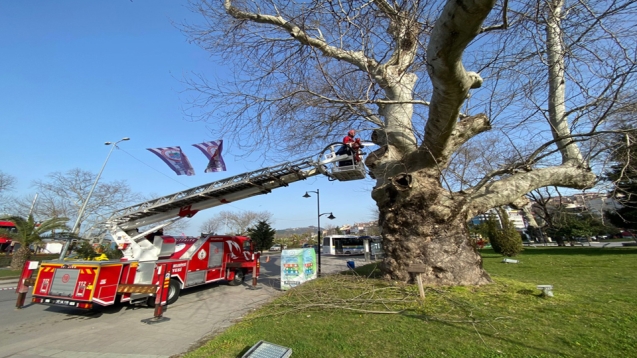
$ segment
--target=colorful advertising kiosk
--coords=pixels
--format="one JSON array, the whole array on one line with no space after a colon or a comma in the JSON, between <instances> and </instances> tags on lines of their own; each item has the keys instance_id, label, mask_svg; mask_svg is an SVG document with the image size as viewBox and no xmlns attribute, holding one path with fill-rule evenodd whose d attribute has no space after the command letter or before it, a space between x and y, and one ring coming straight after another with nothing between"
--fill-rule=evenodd
<instances>
[{"instance_id":1,"label":"colorful advertising kiosk","mask_svg":"<svg viewBox=\"0 0 637 358\"><path fill-rule=\"evenodd\" d=\"M281 258L281 290L287 290L297 286L306 281L314 279L317 277L317 269L316 254L314 248L303 248L301 249L287 249L282 251Z\"/></svg>"}]
</instances>

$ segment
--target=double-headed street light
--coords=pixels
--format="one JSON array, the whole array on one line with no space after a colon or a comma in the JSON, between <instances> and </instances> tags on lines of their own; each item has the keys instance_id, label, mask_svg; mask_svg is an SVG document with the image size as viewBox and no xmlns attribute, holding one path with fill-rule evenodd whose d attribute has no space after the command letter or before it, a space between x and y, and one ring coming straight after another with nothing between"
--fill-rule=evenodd
<instances>
[{"instance_id":1,"label":"double-headed street light","mask_svg":"<svg viewBox=\"0 0 637 358\"><path fill-rule=\"evenodd\" d=\"M319 189L316 191L307 191L303 197L306 198L310 198L309 192L316 193L317 195L317 215L318 223L317 246L317 276L321 276L321 234L320 217L324 215L329 215L327 218L331 220L335 218L332 213L320 213L320 200Z\"/></svg>"},{"instance_id":2,"label":"double-headed street light","mask_svg":"<svg viewBox=\"0 0 637 358\"><path fill-rule=\"evenodd\" d=\"M109 159L114 148L116 148L118 143L130 140L130 137L125 137L114 143L110 142L105 142L104 145L111 145L111 148L102 167L95 180L81 208L78 213L76 221L71 231L75 235L79 234L79 228L81 220L87 205L97 184L106 165ZM60 260L63 260L70 245L71 239L68 239L60 255Z\"/></svg>"}]
</instances>

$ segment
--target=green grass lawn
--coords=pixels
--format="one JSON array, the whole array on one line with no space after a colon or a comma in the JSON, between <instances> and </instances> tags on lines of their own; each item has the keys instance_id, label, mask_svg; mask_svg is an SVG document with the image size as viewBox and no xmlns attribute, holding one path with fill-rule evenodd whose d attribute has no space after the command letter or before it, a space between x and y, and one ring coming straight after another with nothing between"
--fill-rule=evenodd
<instances>
[{"instance_id":1,"label":"green grass lawn","mask_svg":"<svg viewBox=\"0 0 637 358\"><path fill-rule=\"evenodd\" d=\"M20 274L21 274L21 270L11 270L7 268L11 264L12 256L8 255L0 255L0 267L3 267L0 270L0 279L13 278L19 278ZM54 260L60 256L56 254L40 254L36 255L32 255L30 259L35 261Z\"/></svg>"},{"instance_id":2,"label":"green grass lawn","mask_svg":"<svg viewBox=\"0 0 637 358\"><path fill-rule=\"evenodd\" d=\"M19 270L13 270L5 269L1 269L0 272L0 279L5 278L19 278L20 276L21 271Z\"/></svg>"},{"instance_id":3,"label":"green grass lawn","mask_svg":"<svg viewBox=\"0 0 637 358\"><path fill-rule=\"evenodd\" d=\"M489 250L483 251L484 265L494 280L494 284L479 287L427 288L425 301L419 301L417 288L366 277L377 271L370 264L357 269L362 275L335 275L312 281L290 291L251 314L186 357L239 357L258 341L263 340L292 348L294 357L637 357L637 248L600 249L584 247L528 248L518 257L520 264L503 264L502 257ZM553 284L555 298L541 297L537 284Z\"/></svg>"}]
</instances>

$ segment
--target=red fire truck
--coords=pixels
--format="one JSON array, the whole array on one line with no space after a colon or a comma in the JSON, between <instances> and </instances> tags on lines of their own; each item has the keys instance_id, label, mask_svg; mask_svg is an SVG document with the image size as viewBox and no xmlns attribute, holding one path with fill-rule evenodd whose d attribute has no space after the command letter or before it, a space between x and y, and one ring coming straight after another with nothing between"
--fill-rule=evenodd
<instances>
[{"instance_id":1,"label":"red fire truck","mask_svg":"<svg viewBox=\"0 0 637 358\"><path fill-rule=\"evenodd\" d=\"M13 222L5 221L0 221L0 252L4 253L5 252L11 248L11 244L12 240L8 237L2 235L3 231L12 232L16 232L15 224Z\"/></svg>"},{"instance_id":2,"label":"red fire truck","mask_svg":"<svg viewBox=\"0 0 637 358\"><path fill-rule=\"evenodd\" d=\"M242 284L246 275L252 274L255 279L259 273L259 254L255 253L250 239L242 236L221 236L185 237L155 236L152 245L158 252L158 259L142 261L125 259L120 261L57 261L43 262L40 266L33 286L32 301L36 303L67 305L80 308L92 308L94 304L105 306L120 302L146 302L153 307L155 300L154 296L156 283L160 280L157 268L162 265L170 269L167 304L173 303L178 299L181 289L224 280L229 281L230 285Z\"/></svg>"},{"instance_id":3,"label":"red fire truck","mask_svg":"<svg viewBox=\"0 0 637 358\"><path fill-rule=\"evenodd\" d=\"M206 235L199 237L176 237L157 234L164 227L185 217L191 217L201 210L262 194L314 175L323 174L334 180L348 181L365 178L366 170L361 160L356 161L353 155L340 155L334 154L342 143L333 143L320 154L317 161L310 157L243 174L135 205L115 212L107 221L105 225L124 257L116 261L47 261L42 263L26 262L17 290L20 294L17 306L21 306L29 286L33 286L32 301L36 303L62 305L89 309L94 305L107 306L119 302L139 303L145 302L152 306L175 303L182 289L224 280L231 285L240 285L248 274L252 276L252 284L256 285L260 267L259 255L250 239L242 236L228 236ZM336 164L349 159L351 164L347 166L340 166ZM140 233L139 228L149 228Z\"/></svg>"}]
</instances>

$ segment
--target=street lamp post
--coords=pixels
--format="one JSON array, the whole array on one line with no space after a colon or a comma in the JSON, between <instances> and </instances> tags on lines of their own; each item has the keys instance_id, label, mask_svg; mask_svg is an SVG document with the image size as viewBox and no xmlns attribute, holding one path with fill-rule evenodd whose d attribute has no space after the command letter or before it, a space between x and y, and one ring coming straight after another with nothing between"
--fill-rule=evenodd
<instances>
[{"instance_id":1,"label":"street lamp post","mask_svg":"<svg viewBox=\"0 0 637 358\"><path fill-rule=\"evenodd\" d=\"M97 176L83 204L78 213L77 218L71 231L72 233L77 235L79 232L79 228L81 220L87 205L98 182L105 167L111 155L112 152L119 142L131 140L129 137L125 137L114 143L110 142L105 142L105 145L111 145L111 148L102 166L100 171ZM68 239L64 246L59 259L63 260L70 245L71 239Z\"/></svg>"},{"instance_id":2,"label":"street lamp post","mask_svg":"<svg viewBox=\"0 0 637 358\"><path fill-rule=\"evenodd\" d=\"M321 216L329 214L328 219L335 219L332 213L320 213L320 201L319 188L315 191L307 191L303 197L306 198L310 198L309 192L316 193L317 195L317 218L318 222L317 245L317 277L320 277L321 273L321 233L320 218Z\"/></svg>"}]
</instances>

